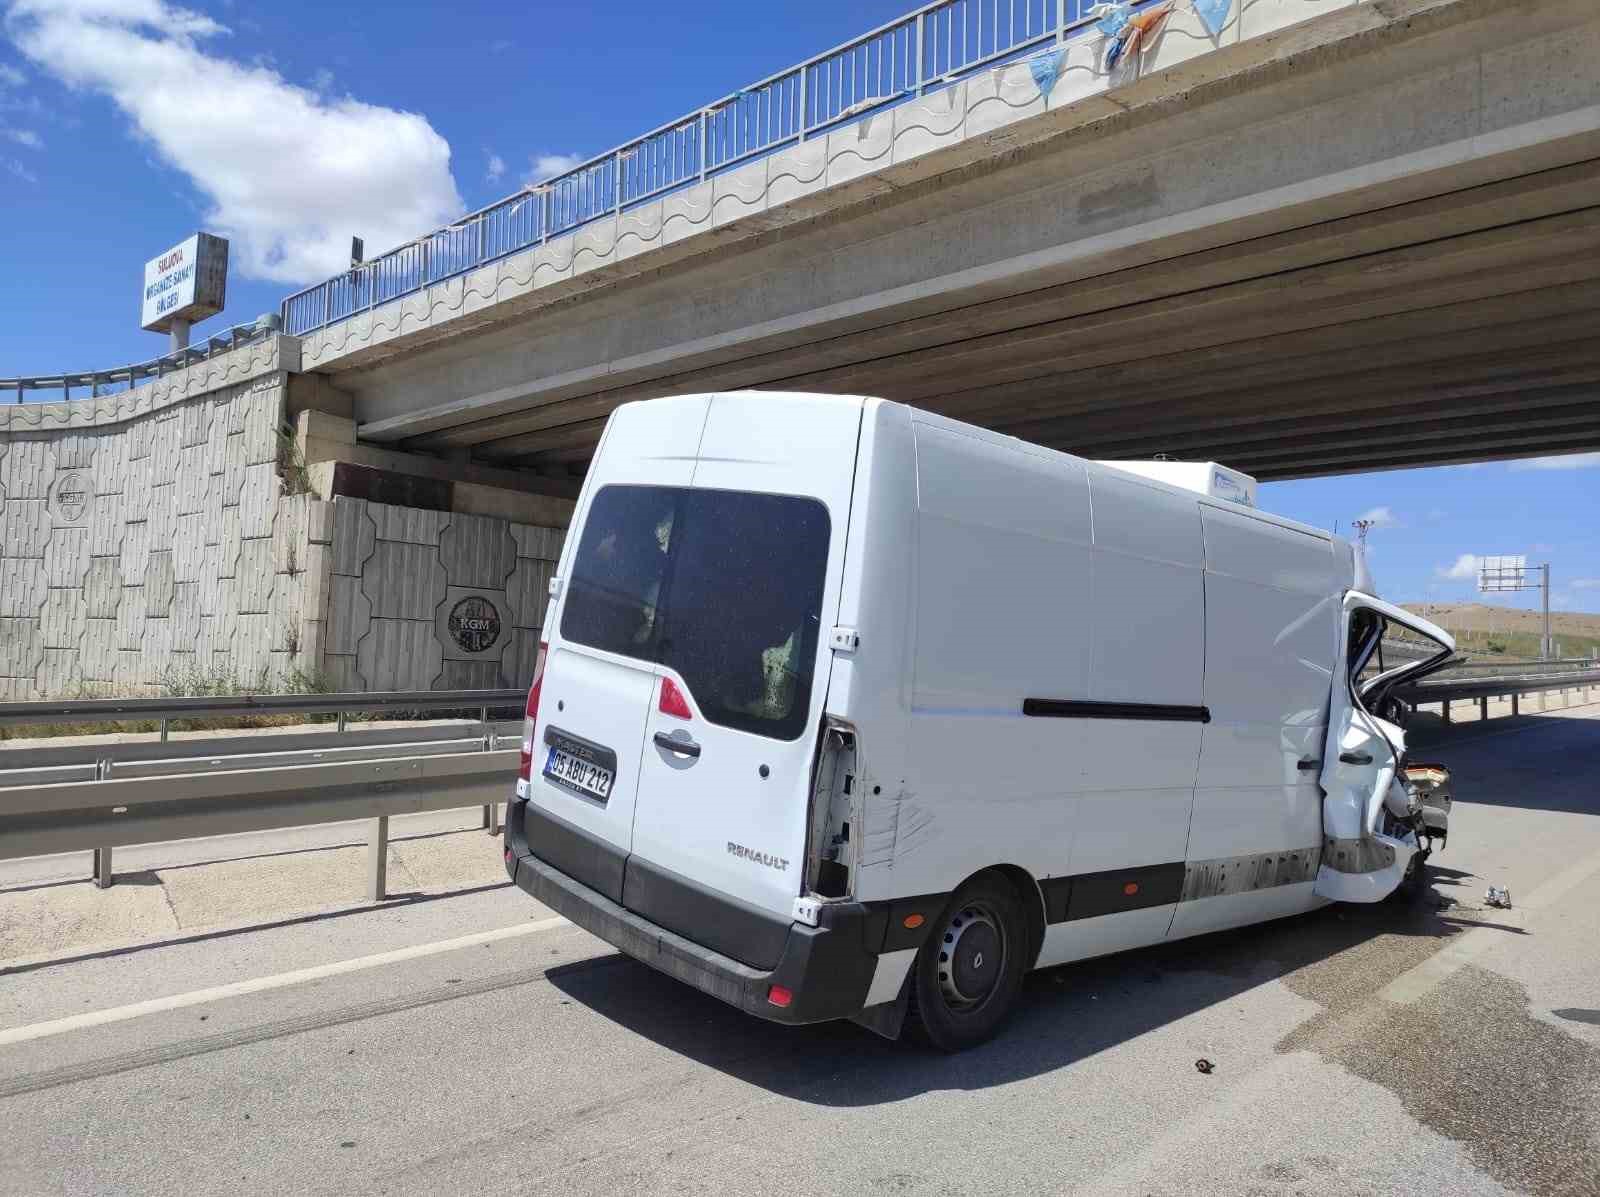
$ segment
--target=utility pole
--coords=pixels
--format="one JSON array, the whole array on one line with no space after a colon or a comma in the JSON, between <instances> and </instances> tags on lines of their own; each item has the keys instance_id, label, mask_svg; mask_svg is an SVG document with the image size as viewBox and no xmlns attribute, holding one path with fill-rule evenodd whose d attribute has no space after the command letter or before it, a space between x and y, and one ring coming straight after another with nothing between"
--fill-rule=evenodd
<instances>
[{"instance_id":1,"label":"utility pole","mask_svg":"<svg viewBox=\"0 0 1600 1197\"><path fill-rule=\"evenodd\" d=\"M1550 619L1550 563L1544 563L1541 567L1542 575L1543 625L1542 658L1548 660L1554 656Z\"/></svg>"}]
</instances>

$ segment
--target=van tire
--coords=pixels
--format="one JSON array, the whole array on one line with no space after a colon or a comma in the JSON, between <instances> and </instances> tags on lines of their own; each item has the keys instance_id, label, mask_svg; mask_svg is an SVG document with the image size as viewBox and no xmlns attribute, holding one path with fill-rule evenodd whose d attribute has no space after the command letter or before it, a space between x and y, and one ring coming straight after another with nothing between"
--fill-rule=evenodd
<instances>
[{"instance_id":1,"label":"van tire","mask_svg":"<svg viewBox=\"0 0 1600 1197\"><path fill-rule=\"evenodd\" d=\"M1017 892L1006 880L994 874L981 874L965 883L953 896L917 956L909 983L909 1021L918 1038L946 1052L960 1051L986 1041L997 1032L1015 1007L1029 963L1028 922ZM992 960L994 951L1000 951L999 962Z\"/></svg>"}]
</instances>

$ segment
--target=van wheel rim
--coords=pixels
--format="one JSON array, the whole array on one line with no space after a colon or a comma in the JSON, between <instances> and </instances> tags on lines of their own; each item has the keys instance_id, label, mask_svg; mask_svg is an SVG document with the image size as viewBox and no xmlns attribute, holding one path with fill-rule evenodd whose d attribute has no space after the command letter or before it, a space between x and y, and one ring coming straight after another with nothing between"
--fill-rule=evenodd
<instances>
[{"instance_id":1,"label":"van wheel rim","mask_svg":"<svg viewBox=\"0 0 1600 1197\"><path fill-rule=\"evenodd\" d=\"M1003 923L985 904L973 903L962 907L953 914L944 929L938 957L938 971L941 994L948 1009L956 1012L969 1013L983 1006L993 994L1005 970L1007 944Z\"/></svg>"}]
</instances>

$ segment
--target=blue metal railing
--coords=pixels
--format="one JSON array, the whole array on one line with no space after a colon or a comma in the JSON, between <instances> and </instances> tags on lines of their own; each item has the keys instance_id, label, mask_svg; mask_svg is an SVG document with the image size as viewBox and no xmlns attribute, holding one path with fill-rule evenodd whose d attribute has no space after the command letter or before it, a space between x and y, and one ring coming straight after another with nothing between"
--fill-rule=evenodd
<instances>
[{"instance_id":1,"label":"blue metal railing","mask_svg":"<svg viewBox=\"0 0 1600 1197\"><path fill-rule=\"evenodd\" d=\"M756 83L462 219L282 301L283 331L302 335L436 283L748 161L798 143L833 126L946 85L976 71L1065 39L1093 23L1086 14L1095 0L939 0L842 45Z\"/></svg>"}]
</instances>

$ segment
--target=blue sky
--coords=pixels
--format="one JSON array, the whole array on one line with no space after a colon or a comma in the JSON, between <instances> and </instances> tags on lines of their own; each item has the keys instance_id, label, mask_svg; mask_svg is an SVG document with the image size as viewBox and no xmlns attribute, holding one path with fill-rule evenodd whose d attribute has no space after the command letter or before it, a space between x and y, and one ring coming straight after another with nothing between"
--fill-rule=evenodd
<instances>
[{"instance_id":1,"label":"blue sky","mask_svg":"<svg viewBox=\"0 0 1600 1197\"><path fill-rule=\"evenodd\" d=\"M201 228L231 237L228 309L197 333L276 310L283 296L338 269L354 233L375 252L512 192L525 180L602 150L910 9L908 0L772 0L762 5L716 0L674 6L617 0L608 5L389 4L217 1L183 8L150 0L0 0L0 190L7 219L0 226L0 260L10 301L0 334L0 376L101 369L156 356L166 341L137 327L142 262ZM1471 598L1463 555L1520 553L1554 562L1558 606L1600 611L1600 453L1573 460L1395 472L1268 485L1262 506L1347 532L1353 519L1378 510L1371 557L1386 595L1403 600Z\"/></svg>"}]
</instances>

